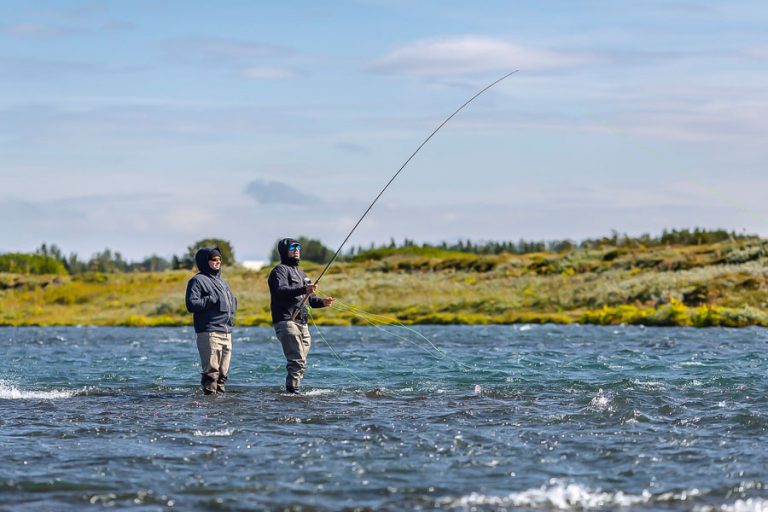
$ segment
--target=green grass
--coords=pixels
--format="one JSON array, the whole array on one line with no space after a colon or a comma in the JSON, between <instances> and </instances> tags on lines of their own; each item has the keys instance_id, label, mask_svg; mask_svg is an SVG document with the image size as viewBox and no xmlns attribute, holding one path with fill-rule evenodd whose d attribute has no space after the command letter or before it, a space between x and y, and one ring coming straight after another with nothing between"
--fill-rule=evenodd
<instances>
[{"instance_id":1,"label":"green grass","mask_svg":"<svg viewBox=\"0 0 768 512\"><path fill-rule=\"evenodd\" d=\"M336 296L344 304L406 324L565 323L704 326L768 326L768 253L764 240L746 240L696 246L579 249L560 254L546 253L483 256L432 249L413 248L375 251L375 256L334 264L321 282L320 293ZM194 273L187 271L172 271L163 273L85 274L77 276L0 274L0 325L189 325L192 319L183 306L186 282ZM239 300L238 325L270 325L269 296L266 281L269 269L254 272L241 269L226 269L225 276ZM315 311L317 323L338 325L365 324L366 320L344 308ZM303 267L311 277L319 273L321 266L308 263Z\"/></svg>"}]
</instances>

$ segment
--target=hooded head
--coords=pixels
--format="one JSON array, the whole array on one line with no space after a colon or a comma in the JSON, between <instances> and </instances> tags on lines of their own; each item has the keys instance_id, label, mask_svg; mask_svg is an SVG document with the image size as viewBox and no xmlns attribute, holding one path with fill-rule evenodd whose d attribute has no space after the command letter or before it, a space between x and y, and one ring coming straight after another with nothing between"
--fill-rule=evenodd
<instances>
[{"instance_id":1,"label":"hooded head","mask_svg":"<svg viewBox=\"0 0 768 512\"><path fill-rule=\"evenodd\" d=\"M200 273L215 276L219 274L221 270L216 270L210 267L209 260L215 256L221 257L221 253L218 247L205 247L198 250L195 256L195 262Z\"/></svg>"},{"instance_id":2,"label":"hooded head","mask_svg":"<svg viewBox=\"0 0 768 512\"><path fill-rule=\"evenodd\" d=\"M294 258L288 256L289 247L294 244L300 244L297 240L290 238L284 238L278 242L278 251L282 263L291 266L297 266L300 261L300 257L292 257Z\"/></svg>"}]
</instances>

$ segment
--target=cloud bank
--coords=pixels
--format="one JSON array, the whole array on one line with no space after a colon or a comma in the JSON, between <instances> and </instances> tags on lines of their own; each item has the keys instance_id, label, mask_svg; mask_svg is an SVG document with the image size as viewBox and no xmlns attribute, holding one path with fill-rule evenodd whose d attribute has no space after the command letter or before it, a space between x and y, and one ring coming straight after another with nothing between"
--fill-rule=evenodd
<instances>
[{"instance_id":1,"label":"cloud bank","mask_svg":"<svg viewBox=\"0 0 768 512\"><path fill-rule=\"evenodd\" d=\"M424 76L433 76L451 74L465 74L492 71L522 69L530 71L542 71L569 68L595 62L599 59L595 55L571 51L567 52L521 46L501 39L477 36L423 40L398 48L374 62L370 69L375 72Z\"/></svg>"}]
</instances>

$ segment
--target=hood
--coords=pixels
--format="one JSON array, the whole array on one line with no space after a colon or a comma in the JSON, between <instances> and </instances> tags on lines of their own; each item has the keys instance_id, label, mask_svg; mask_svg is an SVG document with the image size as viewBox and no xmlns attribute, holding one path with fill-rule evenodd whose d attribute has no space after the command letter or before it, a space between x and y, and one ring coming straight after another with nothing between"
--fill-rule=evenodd
<instances>
[{"instance_id":1,"label":"hood","mask_svg":"<svg viewBox=\"0 0 768 512\"><path fill-rule=\"evenodd\" d=\"M300 258L288 258L288 250L289 246L295 243L300 243L299 241L291 238L284 238L278 242L278 251L282 263L291 266L298 266Z\"/></svg>"},{"instance_id":2,"label":"hood","mask_svg":"<svg viewBox=\"0 0 768 512\"><path fill-rule=\"evenodd\" d=\"M208 263L211 253L215 250L219 250L218 247L205 247L198 250L195 256L195 260L198 270L202 273L208 275L215 276L219 275L220 271L211 268Z\"/></svg>"}]
</instances>

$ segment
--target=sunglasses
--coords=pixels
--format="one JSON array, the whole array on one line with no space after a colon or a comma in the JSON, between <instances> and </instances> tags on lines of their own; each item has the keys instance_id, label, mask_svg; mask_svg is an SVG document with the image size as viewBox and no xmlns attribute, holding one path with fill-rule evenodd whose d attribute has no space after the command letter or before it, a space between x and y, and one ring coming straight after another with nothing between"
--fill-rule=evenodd
<instances>
[{"instance_id":1,"label":"sunglasses","mask_svg":"<svg viewBox=\"0 0 768 512\"><path fill-rule=\"evenodd\" d=\"M291 251L296 250L301 250L301 245L299 244L292 244L287 248Z\"/></svg>"},{"instance_id":2,"label":"sunglasses","mask_svg":"<svg viewBox=\"0 0 768 512\"><path fill-rule=\"evenodd\" d=\"M221 262L223 260L219 257L213 257L215 258L211 258L209 261L217 262Z\"/></svg>"}]
</instances>

